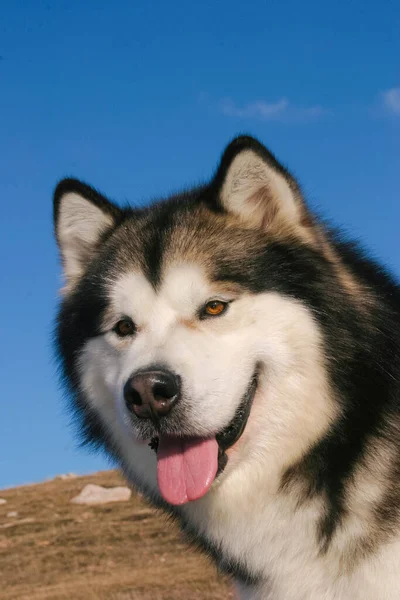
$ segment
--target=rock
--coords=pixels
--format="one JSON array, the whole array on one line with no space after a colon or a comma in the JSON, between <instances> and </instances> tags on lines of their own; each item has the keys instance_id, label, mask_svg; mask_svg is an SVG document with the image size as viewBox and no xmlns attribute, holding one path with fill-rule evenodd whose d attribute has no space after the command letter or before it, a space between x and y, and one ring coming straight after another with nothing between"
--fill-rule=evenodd
<instances>
[{"instance_id":1,"label":"rock","mask_svg":"<svg viewBox=\"0 0 400 600\"><path fill-rule=\"evenodd\" d=\"M16 511L11 511L7 513L7 517L12 518L18 517L18 512Z\"/></svg>"},{"instance_id":2,"label":"rock","mask_svg":"<svg viewBox=\"0 0 400 600\"><path fill-rule=\"evenodd\" d=\"M6 504L7 502L7 500L2 498L0 498L0 505Z\"/></svg>"},{"instance_id":3,"label":"rock","mask_svg":"<svg viewBox=\"0 0 400 600\"><path fill-rule=\"evenodd\" d=\"M71 472L72 473L61 474L56 476L55 479L64 480L73 479L79 477L76 474Z\"/></svg>"},{"instance_id":4,"label":"rock","mask_svg":"<svg viewBox=\"0 0 400 600\"><path fill-rule=\"evenodd\" d=\"M82 490L79 495L73 498L70 502L77 504L83 504L94 505L103 504L111 502L117 502L128 501L131 496L131 490L127 487L122 487L105 488L101 486L93 484L87 484Z\"/></svg>"}]
</instances>

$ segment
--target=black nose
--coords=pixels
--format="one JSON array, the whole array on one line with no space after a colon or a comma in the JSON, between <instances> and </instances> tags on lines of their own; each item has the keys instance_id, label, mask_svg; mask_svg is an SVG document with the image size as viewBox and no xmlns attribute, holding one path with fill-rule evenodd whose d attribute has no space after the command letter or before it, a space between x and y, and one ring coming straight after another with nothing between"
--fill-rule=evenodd
<instances>
[{"instance_id":1,"label":"black nose","mask_svg":"<svg viewBox=\"0 0 400 600\"><path fill-rule=\"evenodd\" d=\"M124 387L124 396L127 407L132 412L139 418L149 418L156 420L168 414L173 406L178 400L180 393L180 377L167 371L157 370L149 370L137 373L129 378Z\"/></svg>"}]
</instances>

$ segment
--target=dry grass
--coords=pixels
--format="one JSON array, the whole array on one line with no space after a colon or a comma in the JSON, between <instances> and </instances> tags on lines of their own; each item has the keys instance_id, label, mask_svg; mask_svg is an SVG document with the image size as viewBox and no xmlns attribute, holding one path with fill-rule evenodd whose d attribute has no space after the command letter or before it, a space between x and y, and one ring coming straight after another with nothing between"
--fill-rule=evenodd
<instances>
[{"instance_id":1,"label":"dry grass","mask_svg":"<svg viewBox=\"0 0 400 600\"><path fill-rule=\"evenodd\" d=\"M8 501L0 507L0 600L205 600L226 600L232 597L228 583L216 573L215 568L203 557L185 545L173 525L146 505L138 496L133 496L131 501L91 507L68 502L88 483L110 486L124 484L120 475L115 470L90 476L64 480L58 479L40 484L1 491L0 496ZM9 511L18 511L17 517L7 517Z\"/></svg>"}]
</instances>

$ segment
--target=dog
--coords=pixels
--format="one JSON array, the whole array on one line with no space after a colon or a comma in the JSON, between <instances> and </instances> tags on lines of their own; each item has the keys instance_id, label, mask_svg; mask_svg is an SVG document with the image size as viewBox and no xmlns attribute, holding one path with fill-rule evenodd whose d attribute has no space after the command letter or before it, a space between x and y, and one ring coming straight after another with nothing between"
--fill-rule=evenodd
<instances>
[{"instance_id":1,"label":"dog","mask_svg":"<svg viewBox=\"0 0 400 600\"><path fill-rule=\"evenodd\" d=\"M296 180L263 144L249 136L240 136L227 145L215 173L206 184L142 207L120 207L83 182L68 178L59 183L54 193L54 221L65 281L55 329L56 347L63 379L84 439L111 454L130 481L154 504L175 517L184 533L213 558L220 569L232 575L240 600L394 600L400 597L400 288L390 274L310 210Z\"/></svg>"}]
</instances>

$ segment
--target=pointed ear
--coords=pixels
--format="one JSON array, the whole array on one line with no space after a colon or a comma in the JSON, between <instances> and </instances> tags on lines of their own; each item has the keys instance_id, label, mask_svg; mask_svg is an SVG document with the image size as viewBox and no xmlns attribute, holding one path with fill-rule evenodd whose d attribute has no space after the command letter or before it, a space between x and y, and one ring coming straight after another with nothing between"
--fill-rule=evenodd
<instances>
[{"instance_id":1,"label":"pointed ear","mask_svg":"<svg viewBox=\"0 0 400 600\"><path fill-rule=\"evenodd\" d=\"M90 187L77 180L71 179L64 179L58 185L54 194L54 220L55 234L60 250L66 283L66 290L70 289L83 273L88 262L93 256L104 233L115 226L121 219L122 211L116 206Z\"/></svg>"},{"instance_id":2,"label":"pointed ear","mask_svg":"<svg viewBox=\"0 0 400 600\"><path fill-rule=\"evenodd\" d=\"M298 185L294 179L267 149L253 137L241 136L232 141L228 146L223 155L214 182L217 187L219 201L225 210L238 216L246 223L257 228L270 229L276 226L293 231L293 228L310 226L312 220L308 213Z\"/></svg>"}]
</instances>

